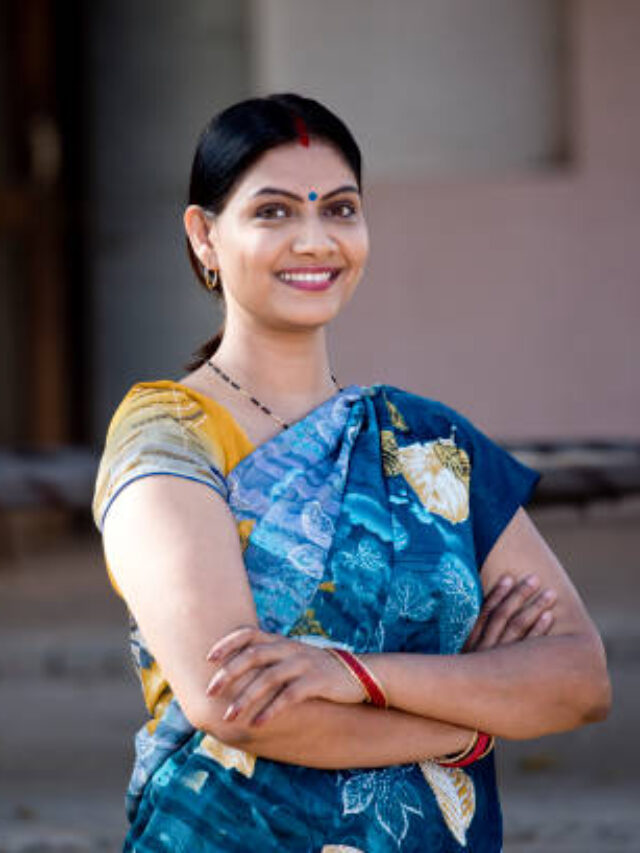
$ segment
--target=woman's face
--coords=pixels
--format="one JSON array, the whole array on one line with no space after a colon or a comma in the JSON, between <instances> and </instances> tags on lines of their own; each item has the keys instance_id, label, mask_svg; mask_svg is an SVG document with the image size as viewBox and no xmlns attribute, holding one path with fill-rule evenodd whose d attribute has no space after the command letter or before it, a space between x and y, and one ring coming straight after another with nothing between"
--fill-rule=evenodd
<instances>
[{"instance_id":1,"label":"woman's face","mask_svg":"<svg viewBox=\"0 0 640 853\"><path fill-rule=\"evenodd\" d=\"M333 319L350 298L363 272L369 249L368 232L354 176L346 163L332 146L312 140L307 148L296 142L268 150L242 178L234 189L222 213L210 221L209 239L213 248L212 267L218 267L226 299L228 322L233 311L273 328L290 330L321 326Z\"/></svg>"}]
</instances>

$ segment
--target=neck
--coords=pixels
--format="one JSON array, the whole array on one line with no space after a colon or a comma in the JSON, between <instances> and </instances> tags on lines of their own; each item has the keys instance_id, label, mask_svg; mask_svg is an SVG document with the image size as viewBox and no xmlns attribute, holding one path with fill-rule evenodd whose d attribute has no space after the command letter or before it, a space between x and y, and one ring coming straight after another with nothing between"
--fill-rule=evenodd
<instances>
[{"instance_id":1,"label":"neck","mask_svg":"<svg viewBox=\"0 0 640 853\"><path fill-rule=\"evenodd\" d=\"M336 393L337 389L332 380L324 327L304 331L271 329L260 326L227 322L222 343L211 360L223 369L245 389L266 403L278 408L283 417L296 416L298 412L319 404Z\"/></svg>"}]
</instances>

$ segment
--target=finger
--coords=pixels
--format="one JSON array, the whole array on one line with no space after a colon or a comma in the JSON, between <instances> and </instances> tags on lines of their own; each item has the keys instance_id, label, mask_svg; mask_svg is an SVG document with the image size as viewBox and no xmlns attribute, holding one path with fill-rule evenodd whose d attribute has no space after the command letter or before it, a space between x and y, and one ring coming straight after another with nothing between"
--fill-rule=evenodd
<instances>
[{"instance_id":1,"label":"finger","mask_svg":"<svg viewBox=\"0 0 640 853\"><path fill-rule=\"evenodd\" d=\"M544 611L548 610L553 607L557 599L555 591L547 589L509 618L502 635L499 639L500 644L510 643L526 638Z\"/></svg>"},{"instance_id":2,"label":"finger","mask_svg":"<svg viewBox=\"0 0 640 853\"><path fill-rule=\"evenodd\" d=\"M270 703L263 707L257 716L251 721L251 725L258 726L272 720L278 714L313 695L313 691L306 686L303 679L298 679L290 683L281 690Z\"/></svg>"},{"instance_id":3,"label":"finger","mask_svg":"<svg viewBox=\"0 0 640 853\"><path fill-rule=\"evenodd\" d=\"M234 720L240 722L246 722L254 717L273 700L280 691L293 681L302 677L305 671L301 661L289 659L265 668L235 697L223 716L223 720L227 721Z\"/></svg>"},{"instance_id":4,"label":"finger","mask_svg":"<svg viewBox=\"0 0 640 853\"><path fill-rule=\"evenodd\" d=\"M556 602L557 596L555 592L547 589L538 595L510 617L498 642L502 644L513 642L526 638L538 619L544 611L552 609Z\"/></svg>"},{"instance_id":5,"label":"finger","mask_svg":"<svg viewBox=\"0 0 640 853\"><path fill-rule=\"evenodd\" d=\"M545 610L540 616L530 631L527 637L535 637L544 636L548 634L553 626L555 620L555 616L551 610Z\"/></svg>"},{"instance_id":6,"label":"finger","mask_svg":"<svg viewBox=\"0 0 640 853\"><path fill-rule=\"evenodd\" d=\"M211 696L222 693L236 680L252 669L257 669L272 665L291 652L287 645L275 643L261 643L247 646L238 652L230 659L225 660L210 680L205 691L207 695Z\"/></svg>"},{"instance_id":7,"label":"finger","mask_svg":"<svg viewBox=\"0 0 640 853\"><path fill-rule=\"evenodd\" d=\"M480 638L482 634L487 621L491 613L505 597L513 585L513 578L509 575L505 575L499 581L491 590L486 597L482 605L481 611L463 648L463 651L469 651L473 649Z\"/></svg>"},{"instance_id":8,"label":"finger","mask_svg":"<svg viewBox=\"0 0 640 853\"><path fill-rule=\"evenodd\" d=\"M493 611L508 593L513 585L513 578L509 575L505 575L491 590L486 597L482 605L481 611L463 648L463 652L472 651L481 637L488 619Z\"/></svg>"},{"instance_id":9,"label":"finger","mask_svg":"<svg viewBox=\"0 0 640 853\"><path fill-rule=\"evenodd\" d=\"M505 575L499 581L489 592L483 604L482 609L476 622L463 648L463 652L468 652L478 650L482 638L485 634L488 625L500 605L504 604L504 607L508 608L507 600L509 595L511 595L514 588L515 581L511 575Z\"/></svg>"},{"instance_id":10,"label":"finger","mask_svg":"<svg viewBox=\"0 0 640 853\"><path fill-rule=\"evenodd\" d=\"M485 597L483 604L483 609L487 608L491 609L497 605L514 585L514 580L512 576L507 574L500 578L498 582L494 586Z\"/></svg>"},{"instance_id":11,"label":"finger","mask_svg":"<svg viewBox=\"0 0 640 853\"><path fill-rule=\"evenodd\" d=\"M517 613L538 589L540 585L539 578L535 575L529 575L516 584L504 599L493 611L487 621L481 638L476 646L476 650L494 647L499 641L510 618Z\"/></svg>"},{"instance_id":12,"label":"finger","mask_svg":"<svg viewBox=\"0 0 640 853\"><path fill-rule=\"evenodd\" d=\"M266 643L268 635L255 626L243 626L225 635L216 642L210 649L205 658L210 661L218 661L224 658L230 653L239 649L252 642L255 642L259 637Z\"/></svg>"}]
</instances>

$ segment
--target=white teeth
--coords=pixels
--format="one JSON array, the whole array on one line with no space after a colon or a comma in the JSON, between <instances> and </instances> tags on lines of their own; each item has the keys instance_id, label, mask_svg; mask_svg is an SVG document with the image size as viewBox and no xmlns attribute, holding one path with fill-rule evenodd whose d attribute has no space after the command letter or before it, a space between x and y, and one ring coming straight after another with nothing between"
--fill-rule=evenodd
<instances>
[{"instance_id":1,"label":"white teeth","mask_svg":"<svg viewBox=\"0 0 640 853\"><path fill-rule=\"evenodd\" d=\"M277 274L279 278L285 281L302 281L315 282L319 283L328 281L332 276L332 272L322 273L296 273L282 272Z\"/></svg>"}]
</instances>

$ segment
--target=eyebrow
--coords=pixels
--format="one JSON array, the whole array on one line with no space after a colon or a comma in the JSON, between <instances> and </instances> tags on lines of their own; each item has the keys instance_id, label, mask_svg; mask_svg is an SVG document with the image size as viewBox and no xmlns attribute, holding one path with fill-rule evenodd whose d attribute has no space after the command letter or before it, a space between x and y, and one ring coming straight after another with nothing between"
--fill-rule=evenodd
<instances>
[{"instance_id":1,"label":"eyebrow","mask_svg":"<svg viewBox=\"0 0 640 853\"><path fill-rule=\"evenodd\" d=\"M293 199L297 201L303 201L302 197L287 190L271 187L264 187L254 193L251 197L254 198L261 195L282 195ZM357 187L353 185L343 185L323 195L320 199L322 201L344 192L351 192L360 193Z\"/></svg>"}]
</instances>

